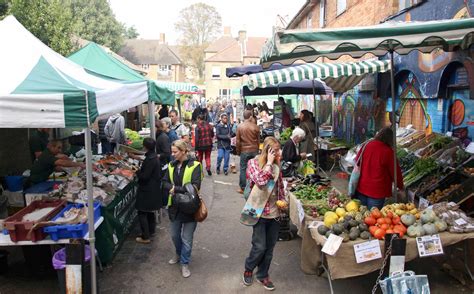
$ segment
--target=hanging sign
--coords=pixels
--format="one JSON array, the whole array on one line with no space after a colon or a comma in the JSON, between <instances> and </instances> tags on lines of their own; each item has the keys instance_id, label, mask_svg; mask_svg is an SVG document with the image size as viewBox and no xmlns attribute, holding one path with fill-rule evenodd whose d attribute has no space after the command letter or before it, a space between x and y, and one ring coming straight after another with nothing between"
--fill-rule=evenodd
<instances>
[{"instance_id":1,"label":"hanging sign","mask_svg":"<svg viewBox=\"0 0 474 294\"><path fill-rule=\"evenodd\" d=\"M440 237L439 238L439 234L435 234L435 235L419 237L416 238L417 246L420 258L421 257L423 257L444 254L443 250Z\"/></svg>"},{"instance_id":2,"label":"hanging sign","mask_svg":"<svg viewBox=\"0 0 474 294\"><path fill-rule=\"evenodd\" d=\"M282 106L280 102L275 102L274 105L274 111L273 115L274 125L279 128L282 126L283 112Z\"/></svg>"},{"instance_id":3,"label":"hanging sign","mask_svg":"<svg viewBox=\"0 0 474 294\"><path fill-rule=\"evenodd\" d=\"M382 258L381 250L379 240L372 240L370 241L369 241L357 244L354 245L354 250L357 264L358 263L362 263L367 262L373 260Z\"/></svg>"}]
</instances>

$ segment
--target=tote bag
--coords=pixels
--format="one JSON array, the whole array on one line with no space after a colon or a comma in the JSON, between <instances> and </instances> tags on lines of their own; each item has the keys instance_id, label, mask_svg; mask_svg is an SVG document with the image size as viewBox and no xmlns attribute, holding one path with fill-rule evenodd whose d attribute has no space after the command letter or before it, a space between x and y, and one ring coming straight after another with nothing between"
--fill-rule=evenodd
<instances>
[{"instance_id":1,"label":"tote bag","mask_svg":"<svg viewBox=\"0 0 474 294\"><path fill-rule=\"evenodd\" d=\"M370 140L363 145L362 150L359 157L356 162L353 170L350 177L348 188L348 194L351 198L354 197L360 178L360 172L361 172L360 168L362 164L362 162L363 154L367 145L371 140Z\"/></svg>"}]
</instances>

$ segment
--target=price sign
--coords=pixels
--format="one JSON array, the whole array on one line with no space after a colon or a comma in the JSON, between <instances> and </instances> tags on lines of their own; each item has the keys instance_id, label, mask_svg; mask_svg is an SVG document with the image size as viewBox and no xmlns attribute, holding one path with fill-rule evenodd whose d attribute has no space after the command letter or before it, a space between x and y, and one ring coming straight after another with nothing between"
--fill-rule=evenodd
<instances>
[{"instance_id":1,"label":"price sign","mask_svg":"<svg viewBox=\"0 0 474 294\"><path fill-rule=\"evenodd\" d=\"M436 235L426 236L416 238L417 246L420 258L421 257L423 257L444 254L443 250L440 237L439 238L439 234L434 234Z\"/></svg>"},{"instance_id":2,"label":"price sign","mask_svg":"<svg viewBox=\"0 0 474 294\"><path fill-rule=\"evenodd\" d=\"M305 217L305 213L301 202L302 201L298 200L296 201L298 214L300 223L302 223L303 222Z\"/></svg>"},{"instance_id":3,"label":"price sign","mask_svg":"<svg viewBox=\"0 0 474 294\"><path fill-rule=\"evenodd\" d=\"M379 240L371 240L373 241L369 241L357 244L354 245L354 250L357 264L358 263L362 263L367 262L373 260L382 258L381 250Z\"/></svg>"},{"instance_id":4,"label":"price sign","mask_svg":"<svg viewBox=\"0 0 474 294\"><path fill-rule=\"evenodd\" d=\"M419 200L418 210L421 210L419 211L426 209L430 204L428 200L422 197L420 197Z\"/></svg>"},{"instance_id":5,"label":"price sign","mask_svg":"<svg viewBox=\"0 0 474 294\"><path fill-rule=\"evenodd\" d=\"M332 234L330 234L321 251L329 255L334 256L340 247L342 243L343 239L342 237Z\"/></svg>"}]
</instances>

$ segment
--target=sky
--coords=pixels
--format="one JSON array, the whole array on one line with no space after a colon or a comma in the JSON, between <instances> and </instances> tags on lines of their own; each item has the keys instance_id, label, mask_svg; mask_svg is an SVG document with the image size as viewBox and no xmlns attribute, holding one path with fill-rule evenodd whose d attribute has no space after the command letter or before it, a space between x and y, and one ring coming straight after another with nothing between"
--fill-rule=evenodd
<instances>
[{"instance_id":1,"label":"sky","mask_svg":"<svg viewBox=\"0 0 474 294\"><path fill-rule=\"evenodd\" d=\"M140 35L139 38L146 39L159 39L159 33L165 33L166 37L166 41L170 44L176 44L178 37L174 29L174 24L178 19L181 10L197 2L202 2L215 7L222 17L222 25L231 27L233 36L236 37L239 30L247 30L247 36L258 37L271 37L272 31L272 26L276 24L277 15L287 18L287 21L291 20L306 1L304 0L239 0L235 1L229 0L155 0L109 0L113 11L117 19L129 26L135 26Z\"/></svg>"}]
</instances>

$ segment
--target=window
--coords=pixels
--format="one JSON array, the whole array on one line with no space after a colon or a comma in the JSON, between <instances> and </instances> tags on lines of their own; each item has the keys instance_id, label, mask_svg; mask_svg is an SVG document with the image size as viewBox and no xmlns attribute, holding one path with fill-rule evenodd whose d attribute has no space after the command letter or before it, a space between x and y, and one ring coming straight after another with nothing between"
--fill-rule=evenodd
<instances>
[{"instance_id":1,"label":"window","mask_svg":"<svg viewBox=\"0 0 474 294\"><path fill-rule=\"evenodd\" d=\"M399 0L399 11L406 9L414 5L422 2L424 0Z\"/></svg>"},{"instance_id":2,"label":"window","mask_svg":"<svg viewBox=\"0 0 474 294\"><path fill-rule=\"evenodd\" d=\"M346 10L347 6L347 0L337 0L337 9L336 16L338 16L344 12Z\"/></svg>"},{"instance_id":3,"label":"window","mask_svg":"<svg viewBox=\"0 0 474 294\"><path fill-rule=\"evenodd\" d=\"M213 66L212 69L212 79L220 79L221 73L221 68L218 66Z\"/></svg>"},{"instance_id":4,"label":"window","mask_svg":"<svg viewBox=\"0 0 474 294\"><path fill-rule=\"evenodd\" d=\"M306 27L308 28L312 28L312 11L310 11L307 16L307 23Z\"/></svg>"},{"instance_id":5,"label":"window","mask_svg":"<svg viewBox=\"0 0 474 294\"><path fill-rule=\"evenodd\" d=\"M219 96L220 98L229 99L231 98L231 89L219 89Z\"/></svg>"},{"instance_id":6,"label":"window","mask_svg":"<svg viewBox=\"0 0 474 294\"><path fill-rule=\"evenodd\" d=\"M325 0L320 0L320 10L319 27L321 28L325 27Z\"/></svg>"},{"instance_id":7,"label":"window","mask_svg":"<svg viewBox=\"0 0 474 294\"><path fill-rule=\"evenodd\" d=\"M167 76L171 74L171 65L159 65L158 68L158 74L162 76Z\"/></svg>"},{"instance_id":8,"label":"window","mask_svg":"<svg viewBox=\"0 0 474 294\"><path fill-rule=\"evenodd\" d=\"M149 69L149 64L141 64L142 69L147 70Z\"/></svg>"}]
</instances>

